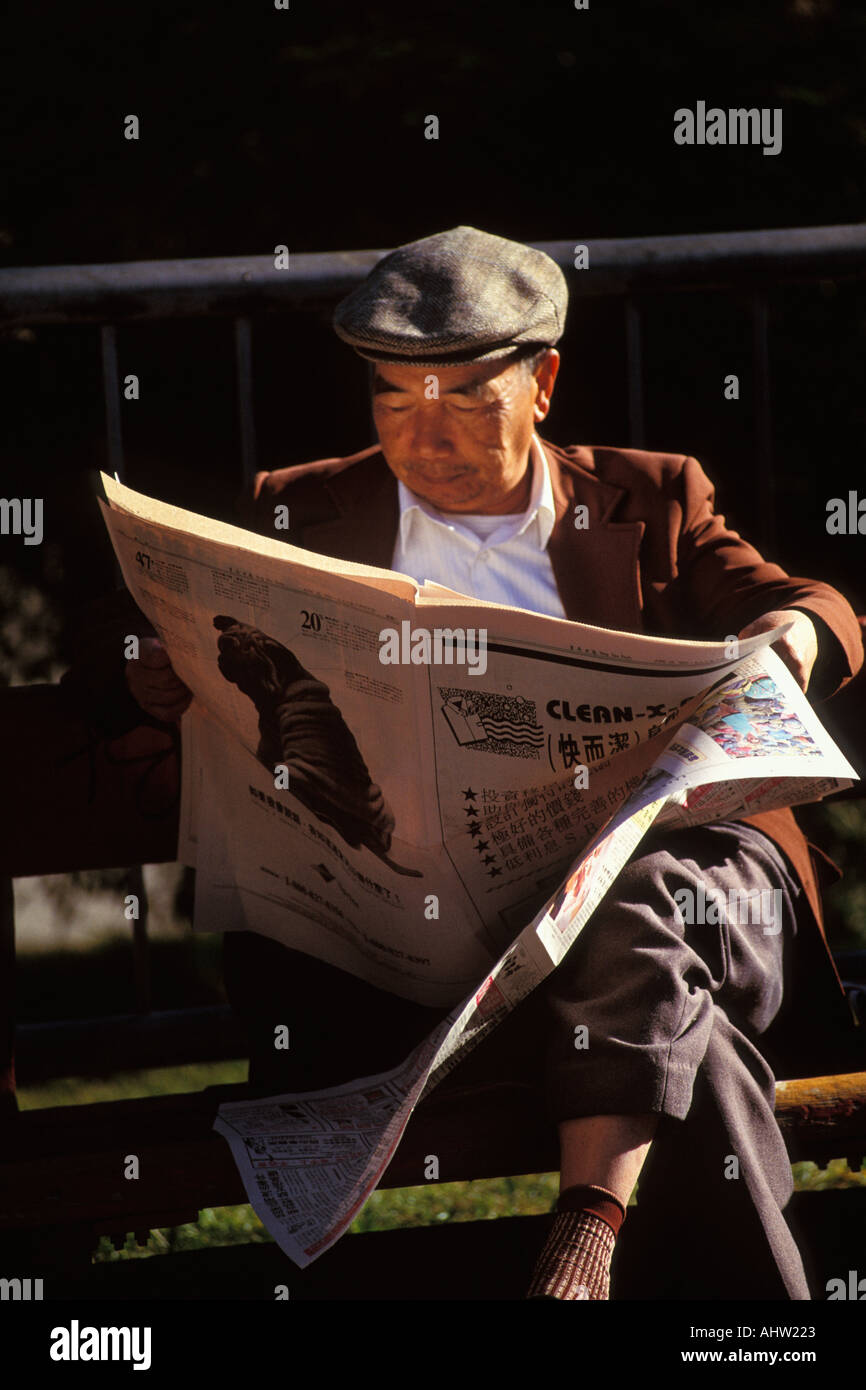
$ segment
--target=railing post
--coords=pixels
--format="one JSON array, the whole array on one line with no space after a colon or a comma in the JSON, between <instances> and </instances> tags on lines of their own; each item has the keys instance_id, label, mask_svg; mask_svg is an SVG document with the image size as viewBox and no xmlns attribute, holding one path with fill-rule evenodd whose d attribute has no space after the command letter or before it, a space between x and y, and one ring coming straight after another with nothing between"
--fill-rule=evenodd
<instances>
[{"instance_id":1,"label":"railing post","mask_svg":"<svg viewBox=\"0 0 866 1390\"><path fill-rule=\"evenodd\" d=\"M123 452L120 390L115 327L107 324L101 326L101 342L103 385L106 419L107 456L109 471L123 481Z\"/></svg>"},{"instance_id":2,"label":"railing post","mask_svg":"<svg viewBox=\"0 0 866 1390\"><path fill-rule=\"evenodd\" d=\"M645 448L645 432L642 355L642 327L640 309L631 296L627 295L624 300L625 312L628 402L629 436L629 447L640 449Z\"/></svg>"},{"instance_id":3,"label":"railing post","mask_svg":"<svg viewBox=\"0 0 866 1390\"><path fill-rule=\"evenodd\" d=\"M17 1111L16 1094L14 1041L15 1035L15 972L16 962L13 882L10 876L0 875L0 1120Z\"/></svg>"},{"instance_id":4,"label":"railing post","mask_svg":"<svg viewBox=\"0 0 866 1390\"><path fill-rule=\"evenodd\" d=\"M771 408L768 329L769 311L767 290L761 289L753 293L750 300L753 336L753 361L755 412L755 455L757 482L758 513L763 533L763 544L772 549L776 543L775 484L773 471L772 418Z\"/></svg>"},{"instance_id":5,"label":"railing post","mask_svg":"<svg viewBox=\"0 0 866 1390\"><path fill-rule=\"evenodd\" d=\"M243 484L251 489L257 468L256 455L256 441L253 400L251 322L247 317L235 319L235 346L237 391Z\"/></svg>"},{"instance_id":6,"label":"railing post","mask_svg":"<svg viewBox=\"0 0 866 1390\"><path fill-rule=\"evenodd\" d=\"M150 956L150 945L148 933L148 896L141 865L129 867L126 877L127 892L135 895L138 900L138 915L132 919L132 937L135 1008L137 1013L150 1013L152 1006Z\"/></svg>"}]
</instances>

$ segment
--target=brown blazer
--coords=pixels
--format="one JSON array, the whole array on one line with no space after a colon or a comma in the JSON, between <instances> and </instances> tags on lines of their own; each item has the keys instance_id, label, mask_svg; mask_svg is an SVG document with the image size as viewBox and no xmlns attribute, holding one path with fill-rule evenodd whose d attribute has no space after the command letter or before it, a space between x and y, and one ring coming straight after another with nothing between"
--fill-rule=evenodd
<instances>
[{"instance_id":1,"label":"brown blazer","mask_svg":"<svg viewBox=\"0 0 866 1390\"><path fill-rule=\"evenodd\" d=\"M794 607L808 611L818 631L819 654L809 687L810 699L824 699L846 684L863 664L863 646L857 619L843 595L826 584L789 576L778 566L768 563L713 510L714 489L695 458L634 450L580 446L561 448L542 440L550 469L557 518L547 547L557 585L568 619L620 630L690 639L723 639L771 609ZM253 490L237 500L240 523L267 536L277 535L314 552L389 569L399 520L397 482L377 445L345 458L329 458L256 475ZM829 882L837 872L820 849L808 843L789 808L747 818L784 850L802 883L818 927L823 931L818 873ZM281 502L289 507L289 530L274 531L274 507ZM588 508L589 527L575 530L572 510L580 503Z\"/></svg>"}]
</instances>

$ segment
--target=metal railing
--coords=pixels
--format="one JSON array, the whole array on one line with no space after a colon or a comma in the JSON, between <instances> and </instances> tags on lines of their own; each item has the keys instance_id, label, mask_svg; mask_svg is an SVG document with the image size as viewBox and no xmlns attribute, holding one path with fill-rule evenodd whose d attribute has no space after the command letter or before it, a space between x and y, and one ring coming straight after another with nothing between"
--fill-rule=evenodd
<instances>
[{"instance_id":1,"label":"metal railing","mask_svg":"<svg viewBox=\"0 0 866 1390\"><path fill-rule=\"evenodd\" d=\"M277 269L271 256L133 262L116 264L0 269L0 326L13 327L58 324L101 324L102 361L109 468L123 477L120 380L117 361L116 326L123 323L208 316L232 317L235 322L234 345L243 478L250 481L257 468L253 400L252 315L323 310L352 290L387 250L290 254L288 269ZM777 284L862 277L866 271L866 224L676 236L535 243L566 271L575 297L617 297L623 300L630 445L644 445L642 298L651 294L732 288L749 293L755 392L756 461L762 474L771 479L771 420L767 291ZM587 246L589 270L574 270L576 245Z\"/></svg>"}]
</instances>

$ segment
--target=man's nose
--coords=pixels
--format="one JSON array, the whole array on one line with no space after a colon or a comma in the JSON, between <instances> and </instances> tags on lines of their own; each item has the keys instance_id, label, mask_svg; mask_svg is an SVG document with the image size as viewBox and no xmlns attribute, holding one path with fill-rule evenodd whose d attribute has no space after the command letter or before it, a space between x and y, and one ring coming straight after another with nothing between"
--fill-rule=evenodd
<instances>
[{"instance_id":1,"label":"man's nose","mask_svg":"<svg viewBox=\"0 0 866 1390\"><path fill-rule=\"evenodd\" d=\"M434 458L452 453L454 449L454 441L447 418L435 402L413 411L412 449L415 453L423 457Z\"/></svg>"}]
</instances>

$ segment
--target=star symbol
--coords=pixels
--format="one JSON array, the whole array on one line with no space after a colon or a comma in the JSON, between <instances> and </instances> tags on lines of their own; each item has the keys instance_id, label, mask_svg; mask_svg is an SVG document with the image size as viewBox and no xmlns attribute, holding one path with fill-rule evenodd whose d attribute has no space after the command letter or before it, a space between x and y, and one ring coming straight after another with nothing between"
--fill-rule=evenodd
<instances>
[{"instance_id":1,"label":"star symbol","mask_svg":"<svg viewBox=\"0 0 866 1390\"><path fill-rule=\"evenodd\" d=\"M469 789L463 790L462 794L463 794L465 799L470 800L474 800L477 795L470 787Z\"/></svg>"},{"instance_id":2,"label":"star symbol","mask_svg":"<svg viewBox=\"0 0 866 1390\"><path fill-rule=\"evenodd\" d=\"M467 815L477 815L478 813L477 807L473 804L474 805L465 806L464 810Z\"/></svg>"},{"instance_id":3,"label":"star symbol","mask_svg":"<svg viewBox=\"0 0 866 1390\"><path fill-rule=\"evenodd\" d=\"M489 870L487 874L491 877L494 877L500 875L502 871L498 868L494 867Z\"/></svg>"},{"instance_id":4,"label":"star symbol","mask_svg":"<svg viewBox=\"0 0 866 1390\"><path fill-rule=\"evenodd\" d=\"M479 841L475 846L476 850L481 853L488 849L489 845L489 841Z\"/></svg>"},{"instance_id":5,"label":"star symbol","mask_svg":"<svg viewBox=\"0 0 866 1390\"><path fill-rule=\"evenodd\" d=\"M482 862L485 865L493 864L495 861L495 855L486 855Z\"/></svg>"},{"instance_id":6,"label":"star symbol","mask_svg":"<svg viewBox=\"0 0 866 1390\"><path fill-rule=\"evenodd\" d=\"M467 828L467 829L473 838L482 833L480 822L472 822Z\"/></svg>"}]
</instances>

